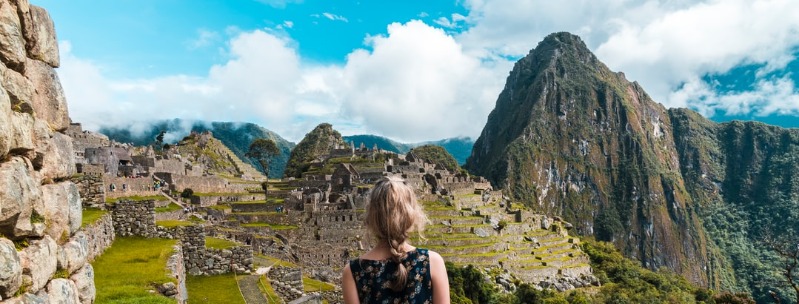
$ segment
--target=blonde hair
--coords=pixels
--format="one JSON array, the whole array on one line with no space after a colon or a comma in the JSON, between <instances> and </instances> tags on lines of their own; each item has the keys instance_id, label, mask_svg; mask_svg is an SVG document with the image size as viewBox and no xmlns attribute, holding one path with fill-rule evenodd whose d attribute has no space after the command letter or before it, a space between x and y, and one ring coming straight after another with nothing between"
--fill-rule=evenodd
<instances>
[{"instance_id":1,"label":"blonde hair","mask_svg":"<svg viewBox=\"0 0 799 304\"><path fill-rule=\"evenodd\" d=\"M402 251L400 247L409 237L409 233L423 231L427 218L417 200L413 189L402 179L394 177L385 177L380 180L371 191L366 209L365 225L373 234L379 242L386 242L389 246L392 261L396 262L398 266L395 278L390 287L395 291L399 291L405 287L408 271L402 262L407 253Z\"/></svg>"}]
</instances>

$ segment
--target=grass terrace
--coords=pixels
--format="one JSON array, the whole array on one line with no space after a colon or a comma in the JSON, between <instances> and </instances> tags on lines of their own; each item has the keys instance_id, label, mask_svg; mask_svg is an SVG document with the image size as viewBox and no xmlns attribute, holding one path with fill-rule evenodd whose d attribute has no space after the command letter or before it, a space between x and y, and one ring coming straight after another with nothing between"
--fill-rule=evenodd
<instances>
[{"instance_id":1,"label":"grass terrace","mask_svg":"<svg viewBox=\"0 0 799 304\"><path fill-rule=\"evenodd\" d=\"M95 281L97 293L96 303L141 303L146 304L175 303L174 300L153 292L153 283L162 284L170 281L175 282L166 269L166 263L173 250L176 240L160 239L148 239L136 237L118 237L109 249L92 263L95 271Z\"/></svg>"},{"instance_id":2,"label":"grass terrace","mask_svg":"<svg viewBox=\"0 0 799 304\"><path fill-rule=\"evenodd\" d=\"M167 228L182 227L194 225L194 223L189 221L175 220L165 220L161 221L156 221L156 226L161 226Z\"/></svg>"},{"instance_id":3,"label":"grass terrace","mask_svg":"<svg viewBox=\"0 0 799 304\"><path fill-rule=\"evenodd\" d=\"M227 274L223 275L203 276L187 276L186 285L188 293L188 304L207 303L218 303L241 304L246 304L237 284L236 277L232 274Z\"/></svg>"},{"instance_id":4,"label":"grass terrace","mask_svg":"<svg viewBox=\"0 0 799 304\"><path fill-rule=\"evenodd\" d=\"M229 205L213 205L215 206L208 207L208 208L216 210L224 211L225 210L230 210L233 208Z\"/></svg>"},{"instance_id":5,"label":"grass terrace","mask_svg":"<svg viewBox=\"0 0 799 304\"><path fill-rule=\"evenodd\" d=\"M159 207L155 208L155 212L158 213L163 213L177 211L182 209L180 206L174 203L170 203L169 205L163 207Z\"/></svg>"},{"instance_id":6,"label":"grass terrace","mask_svg":"<svg viewBox=\"0 0 799 304\"><path fill-rule=\"evenodd\" d=\"M135 195L133 196L122 197L112 198L106 198L105 202L108 204L113 204L121 200L136 201L146 201L150 200L161 201L168 200L165 196L161 195L143 196L139 196Z\"/></svg>"},{"instance_id":7,"label":"grass terrace","mask_svg":"<svg viewBox=\"0 0 799 304\"><path fill-rule=\"evenodd\" d=\"M240 246L241 245L237 243L229 240L219 238L211 237L206 237L205 239L207 248L219 249L221 250L228 249L234 247Z\"/></svg>"},{"instance_id":8,"label":"grass terrace","mask_svg":"<svg viewBox=\"0 0 799 304\"><path fill-rule=\"evenodd\" d=\"M262 275L259 279L259 288L262 293L266 296L268 303L281 303L282 299L277 295L273 289L269 280L266 275Z\"/></svg>"},{"instance_id":9,"label":"grass terrace","mask_svg":"<svg viewBox=\"0 0 799 304\"><path fill-rule=\"evenodd\" d=\"M82 222L81 227L85 227L92 224L96 222L99 218L108 213L108 211L104 210L89 208L85 209L83 209L82 214Z\"/></svg>"},{"instance_id":10,"label":"grass terrace","mask_svg":"<svg viewBox=\"0 0 799 304\"><path fill-rule=\"evenodd\" d=\"M309 293L307 292L335 291L335 286L331 284L317 280L306 277L303 277L304 292Z\"/></svg>"}]
</instances>

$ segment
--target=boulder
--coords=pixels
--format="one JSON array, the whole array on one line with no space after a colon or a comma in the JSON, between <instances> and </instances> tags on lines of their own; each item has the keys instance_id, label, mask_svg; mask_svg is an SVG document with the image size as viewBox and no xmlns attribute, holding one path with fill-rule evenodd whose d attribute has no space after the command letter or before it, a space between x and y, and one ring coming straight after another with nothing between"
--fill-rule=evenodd
<instances>
[{"instance_id":1,"label":"boulder","mask_svg":"<svg viewBox=\"0 0 799 304\"><path fill-rule=\"evenodd\" d=\"M88 254L88 240L84 232L78 232L72 239L63 246L63 250L66 256L66 265L65 269L70 273L74 273L85 265L86 265Z\"/></svg>"},{"instance_id":2,"label":"boulder","mask_svg":"<svg viewBox=\"0 0 799 304\"><path fill-rule=\"evenodd\" d=\"M68 209L68 224L70 231L70 235L74 235L80 228L82 224L82 204L79 191L77 186L73 183L68 181L68 182L61 183L65 188L67 195Z\"/></svg>"},{"instance_id":3,"label":"boulder","mask_svg":"<svg viewBox=\"0 0 799 304\"><path fill-rule=\"evenodd\" d=\"M33 85L34 93L31 102L35 117L46 121L52 130L59 131L63 131L67 129L70 123L66 101L58 76L53 68L46 63L38 60L28 59L24 65L23 75L27 77Z\"/></svg>"},{"instance_id":4,"label":"boulder","mask_svg":"<svg viewBox=\"0 0 799 304\"><path fill-rule=\"evenodd\" d=\"M42 173L43 177L54 180L70 177L76 173L76 169L72 141L70 137L61 133L55 132L50 132L45 124L37 121L36 126L37 149L36 153L36 157L33 161L34 166Z\"/></svg>"},{"instance_id":5,"label":"boulder","mask_svg":"<svg viewBox=\"0 0 799 304\"><path fill-rule=\"evenodd\" d=\"M22 295L6 301L1 303L6 304L47 304L49 303L47 298L32 294L26 293Z\"/></svg>"},{"instance_id":6,"label":"boulder","mask_svg":"<svg viewBox=\"0 0 799 304\"><path fill-rule=\"evenodd\" d=\"M61 184L49 184L41 187L44 205L42 211L36 210L46 218L49 224L45 230L45 234L50 236L61 244L67 241L70 235L69 216L69 200L66 188Z\"/></svg>"},{"instance_id":7,"label":"boulder","mask_svg":"<svg viewBox=\"0 0 799 304\"><path fill-rule=\"evenodd\" d=\"M4 238L0 238L0 299L4 298L8 298L14 295L16 291L20 288L22 281L22 268L20 259L13 243L9 240Z\"/></svg>"},{"instance_id":8,"label":"boulder","mask_svg":"<svg viewBox=\"0 0 799 304\"><path fill-rule=\"evenodd\" d=\"M29 246L20 252L20 257L23 273L31 277L31 286L29 290L38 290L44 287L50 278L55 274L57 264L56 257L58 248L54 240L48 236L46 236L40 240L32 241Z\"/></svg>"},{"instance_id":9,"label":"boulder","mask_svg":"<svg viewBox=\"0 0 799 304\"><path fill-rule=\"evenodd\" d=\"M9 1L2 1L0 4L0 58L7 66L19 66L26 61L25 41L23 37L23 33L17 10Z\"/></svg>"},{"instance_id":10,"label":"boulder","mask_svg":"<svg viewBox=\"0 0 799 304\"><path fill-rule=\"evenodd\" d=\"M477 228L475 229L474 230L474 234L475 234L480 237L484 238L489 236L488 232L481 228Z\"/></svg>"},{"instance_id":11,"label":"boulder","mask_svg":"<svg viewBox=\"0 0 799 304\"><path fill-rule=\"evenodd\" d=\"M550 228L551 224L548 218L546 217L544 217L541 222L541 228L546 230Z\"/></svg>"},{"instance_id":12,"label":"boulder","mask_svg":"<svg viewBox=\"0 0 799 304\"><path fill-rule=\"evenodd\" d=\"M26 48L30 57L47 63L52 67L59 67L60 61L56 34L54 24L48 12L44 9L34 5L30 5L28 14L23 16L21 20L23 27L23 32L26 42Z\"/></svg>"},{"instance_id":13,"label":"boulder","mask_svg":"<svg viewBox=\"0 0 799 304\"><path fill-rule=\"evenodd\" d=\"M47 294L49 303L68 304L80 304L79 293L76 285L72 280L59 278L51 281L47 286Z\"/></svg>"},{"instance_id":14,"label":"boulder","mask_svg":"<svg viewBox=\"0 0 799 304\"><path fill-rule=\"evenodd\" d=\"M19 157L14 157L10 161L0 164L0 211L0 233L10 236L24 236L33 233L33 227L31 222L31 218L33 207L37 205L41 205L42 197L38 184L35 179L30 176L31 165L23 158Z\"/></svg>"},{"instance_id":15,"label":"boulder","mask_svg":"<svg viewBox=\"0 0 799 304\"><path fill-rule=\"evenodd\" d=\"M12 111L10 117L10 121L13 126L10 141L10 151L17 155L22 155L29 151L35 150L34 137L34 119L31 114Z\"/></svg>"},{"instance_id":16,"label":"boulder","mask_svg":"<svg viewBox=\"0 0 799 304\"><path fill-rule=\"evenodd\" d=\"M75 284L78 290L81 303L86 304L90 304L94 303L96 295L96 289L94 281L94 277L95 277L92 265L87 263L83 267L73 274L70 278Z\"/></svg>"},{"instance_id":17,"label":"boulder","mask_svg":"<svg viewBox=\"0 0 799 304\"><path fill-rule=\"evenodd\" d=\"M31 114L33 113L32 105L30 103L34 93L33 85L31 81L26 78L20 73L12 69L7 68L5 65L0 63L0 81L2 81L2 85L7 91L10 97L12 108L16 111Z\"/></svg>"}]
</instances>

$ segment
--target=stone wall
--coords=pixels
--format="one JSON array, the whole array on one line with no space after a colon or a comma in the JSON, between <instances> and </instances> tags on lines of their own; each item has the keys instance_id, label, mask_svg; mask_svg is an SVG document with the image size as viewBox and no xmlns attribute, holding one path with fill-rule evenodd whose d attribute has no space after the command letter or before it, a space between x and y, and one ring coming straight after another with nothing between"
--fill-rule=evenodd
<instances>
[{"instance_id":1,"label":"stone wall","mask_svg":"<svg viewBox=\"0 0 799 304\"><path fill-rule=\"evenodd\" d=\"M180 245L175 245L173 253L168 260L167 265L167 269L169 269L171 276L177 280L178 284L176 284L170 282L163 284L159 291L166 296L175 298L178 304L187 303L188 295L186 284L186 279L185 262L182 249Z\"/></svg>"},{"instance_id":2,"label":"stone wall","mask_svg":"<svg viewBox=\"0 0 799 304\"><path fill-rule=\"evenodd\" d=\"M110 198L137 196L151 196L158 195L162 193L160 190L156 190L153 186L153 179L149 178L138 178L116 177L112 177L107 175L103 178L106 189L106 196ZM114 191L110 191L110 187L112 184L116 187Z\"/></svg>"},{"instance_id":3,"label":"stone wall","mask_svg":"<svg viewBox=\"0 0 799 304\"><path fill-rule=\"evenodd\" d=\"M157 237L155 221L154 201L143 201L139 202L127 201L118 201L112 208L113 220L113 224L116 234L120 236L130 236Z\"/></svg>"},{"instance_id":4,"label":"stone wall","mask_svg":"<svg viewBox=\"0 0 799 304\"><path fill-rule=\"evenodd\" d=\"M76 175L71 178L71 181L77 185L82 201L84 207L92 208L105 209L105 185L103 181L102 175L90 174L85 174L80 175Z\"/></svg>"},{"instance_id":5,"label":"stone wall","mask_svg":"<svg viewBox=\"0 0 799 304\"><path fill-rule=\"evenodd\" d=\"M88 253L87 260L92 261L97 257L103 253L113 242L115 238L115 232L112 218L112 214L108 213L99 218L96 222L90 224L83 228L87 237L88 247Z\"/></svg>"},{"instance_id":6,"label":"stone wall","mask_svg":"<svg viewBox=\"0 0 799 304\"><path fill-rule=\"evenodd\" d=\"M196 195L191 198L191 204L198 205L204 207L213 206L222 203L226 203L244 201L264 200L264 194L254 194L246 193L248 194L236 195L226 195L200 196Z\"/></svg>"},{"instance_id":7,"label":"stone wall","mask_svg":"<svg viewBox=\"0 0 799 304\"><path fill-rule=\"evenodd\" d=\"M267 275L274 291L282 298L288 301L292 301L301 297L304 295L304 287L302 279L302 268L294 268L279 266L272 266Z\"/></svg>"},{"instance_id":8,"label":"stone wall","mask_svg":"<svg viewBox=\"0 0 799 304\"><path fill-rule=\"evenodd\" d=\"M184 266L190 275L214 275L232 272L241 273L248 273L252 271L253 254L251 246L239 246L226 249L219 249L207 248L205 245L205 232L203 228L199 226L189 226L184 228L185 234L182 240L182 248L184 255Z\"/></svg>"},{"instance_id":9,"label":"stone wall","mask_svg":"<svg viewBox=\"0 0 799 304\"><path fill-rule=\"evenodd\" d=\"M47 11L22 0L0 0L0 211L0 301L35 303L94 303L94 273L87 261L88 244L85 235L80 229L82 216L80 195L75 184L67 180L76 173L75 155L70 138L64 134L70 123L65 97L54 68L60 64L54 25Z\"/></svg>"},{"instance_id":10,"label":"stone wall","mask_svg":"<svg viewBox=\"0 0 799 304\"><path fill-rule=\"evenodd\" d=\"M191 176L179 175L168 173L156 173L155 175L169 184L170 189L174 191L182 191L187 188L191 188L195 193L222 193L245 192L243 188L229 183L225 180L216 176Z\"/></svg>"}]
</instances>

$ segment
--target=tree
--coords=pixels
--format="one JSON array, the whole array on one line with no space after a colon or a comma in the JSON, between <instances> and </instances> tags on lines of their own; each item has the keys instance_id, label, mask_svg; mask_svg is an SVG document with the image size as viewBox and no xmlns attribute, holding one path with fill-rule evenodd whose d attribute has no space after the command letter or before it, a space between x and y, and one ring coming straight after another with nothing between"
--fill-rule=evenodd
<instances>
[{"instance_id":1,"label":"tree","mask_svg":"<svg viewBox=\"0 0 799 304\"><path fill-rule=\"evenodd\" d=\"M267 189L269 174L269 163L271 159L281 153L273 139L257 138L250 145L246 156L256 160L261 167L264 174L267 178L263 186L266 197L268 193Z\"/></svg>"},{"instance_id":2,"label":"tree","mask_svg":"<svg viewBox=\"0 0 799 304\"><path fill-rule=\"evenodd\" d=\"M785 281L781 283L794 291L796 298L796 303L799 304L799 234L788 228L782 232L778 237L766 232L763 242L775 252L777 253L781 260L780 269L780 273ZM771 290L770 294L779 304L779 296Z\"/></svg>"}]
</instances>

